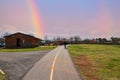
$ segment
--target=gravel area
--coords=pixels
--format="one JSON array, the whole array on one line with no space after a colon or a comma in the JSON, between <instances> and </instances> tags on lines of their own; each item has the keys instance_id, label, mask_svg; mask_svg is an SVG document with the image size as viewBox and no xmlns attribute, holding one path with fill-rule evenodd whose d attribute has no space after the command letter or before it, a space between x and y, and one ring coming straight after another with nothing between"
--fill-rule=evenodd
<instances>
[{"instance_id":1,"label":"gravel area","mask_svg":"<svg viewBox=\"0 0 120 80\"><path fill-rule=\"evenodd\" d=\"M35 51L33 52L13 52L15 53L11 52L13 53L9 52L0 52L0 67L7 75L7 79L5 80L21 80L25 75L32 67L32 65L33 67L35 63L39 60L46 54L50 51Z\"/></svg>"}]
</instances>

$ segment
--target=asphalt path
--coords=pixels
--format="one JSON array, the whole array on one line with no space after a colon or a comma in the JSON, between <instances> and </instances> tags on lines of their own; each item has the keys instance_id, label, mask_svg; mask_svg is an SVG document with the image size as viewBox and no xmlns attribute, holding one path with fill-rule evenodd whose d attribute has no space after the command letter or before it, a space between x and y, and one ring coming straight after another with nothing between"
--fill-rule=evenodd
<instances>
[{"instance_id":1,"label":"asphalt path","mask_svg":"<svg viewBox=\"0 0 120 80\"><path fill-rule=\"evenodd\" d=\"M6 78L8 78L5 80L21 80L24 76L34 65L37 61L38 61L49 52L51 51L34 51L32 52L0 52L0 69L1 69L5 72L7 76Z\"/></svg>"},{"instance_id":2,"label":"asphalt path","mask_svg":"<svg viewBox=\"0 0 120 80\"><path fill-rule=\"evenodd\" d=\"M31 70L29 70L29 72L24 76L22 80L82 80L78 73L77 72L69 55L66 49L64 49L64 46L60 46L50 52L37 62Z\"/></svg>"}]
</instances>

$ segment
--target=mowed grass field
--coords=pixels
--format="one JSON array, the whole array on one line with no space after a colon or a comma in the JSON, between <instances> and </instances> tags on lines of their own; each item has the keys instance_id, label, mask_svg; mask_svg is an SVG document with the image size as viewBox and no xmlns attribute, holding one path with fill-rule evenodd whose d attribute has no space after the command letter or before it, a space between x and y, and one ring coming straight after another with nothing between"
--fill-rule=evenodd
<instances>
[{"instance_id":1,"label":"mowed grass field","mask_svg":"<svg viewBox=\"0 0 120 80\"><path fill-rule=\"evenodd\" d=\"M51 50L57 47L55 46L41 46L33 48L29 48L17 49L8 49L0 48L0 52L28 52L32 51L45 50Z\"/></svg>"},{"instance_id":2,"label":"mowed grass field","mask_svg":"<svg viewBox=\"0 0 120 80\"><path fill-rule=\"evenodd\" d=\"M76 65L76 69L77 68L84 79L85 80L120 80L120 45L104 45L88 44L81 44L79 45L70 45L68 48L68 50L72 58L74 63Z\"/></svg>"}]
</instances>

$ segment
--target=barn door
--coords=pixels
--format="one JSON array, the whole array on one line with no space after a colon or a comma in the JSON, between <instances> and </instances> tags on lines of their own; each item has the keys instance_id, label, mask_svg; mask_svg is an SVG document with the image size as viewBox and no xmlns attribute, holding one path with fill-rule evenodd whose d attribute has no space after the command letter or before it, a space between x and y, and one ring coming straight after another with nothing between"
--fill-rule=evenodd
<instances>
[{"instance_id":1,"label":"barn door","mask_svg":"<svg viewBox=\"0 0 120 80\"><path fill-rule=\"evenodd\" d=\"M16 45L18 47L20 47L20 38L17 38Z\"/></svg>"}]
</instances>

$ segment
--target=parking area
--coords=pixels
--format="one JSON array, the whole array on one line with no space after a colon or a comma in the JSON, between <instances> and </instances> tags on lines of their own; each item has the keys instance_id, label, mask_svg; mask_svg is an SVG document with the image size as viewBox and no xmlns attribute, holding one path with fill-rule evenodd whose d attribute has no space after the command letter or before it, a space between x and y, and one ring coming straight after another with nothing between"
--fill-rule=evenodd
<instances>
[{"instance_id":1,"label":"parking area","mask_svg":"<svg viewBox=\"0 0 120 80\"><path fill-rule=\"evenodd\" d=\"M32 66L34 66L35 63L39 60L45 55L49 52L51 51L47 50L45 51L41 51L27 52L13 52L15 53L11 52L0 52L0 69L2 69L7 75L7 80L21 80L24 76L29 70L30 68L31 70Z\"/></svg>"}]
</instances>

